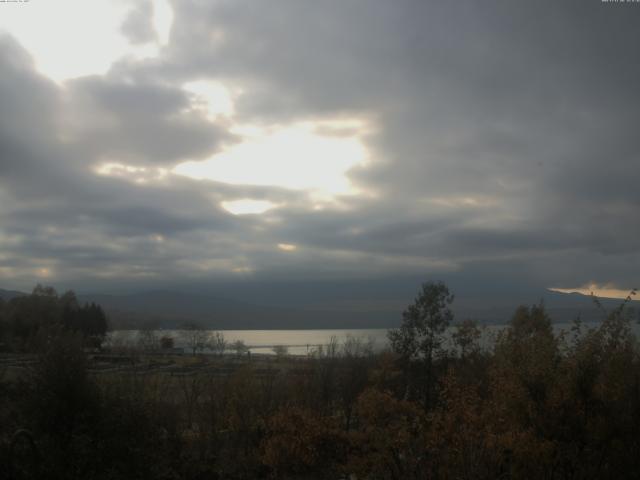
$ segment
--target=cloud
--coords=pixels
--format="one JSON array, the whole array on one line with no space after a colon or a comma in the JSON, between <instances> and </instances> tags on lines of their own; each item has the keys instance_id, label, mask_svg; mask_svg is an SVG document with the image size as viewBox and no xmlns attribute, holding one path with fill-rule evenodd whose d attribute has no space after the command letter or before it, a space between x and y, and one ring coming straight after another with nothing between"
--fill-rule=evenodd
<instances>
[{"instance_id":1,"label":"cloud","mask_svg":"<svg viewBox=\"0 0 640 480\"><path fill-rule=\"evenodd\" d=\"M120 56L111 60L108 69L57 84L38 73L37 64L15 39L4 36L0 42L0 98L3 114L0 120L0 265L19 286L37 279L44 270L70 284L147 286L156 284L238 280L381 278L389 279L445 276L466 284L492 279L498 289L516 284L572 288L592 282L626 289L637 277L640 191L640 144L637 136L640 70L636 58L638 9L592 2L475 2L357 1L199 2L173 2L172 17L159 32L160 2L147 2L130 9L118 27L130 44L158 44L154 56ZM242 201L273 208L235 216L232 207ZM184 165L209 166L206 174L184 175ZM300 131L314 141L301 142L295 153L289 147ZM352 151L323 147L346 143ZM269 143L284 135L277 149Z\"/></svg>"},{"instance_id":2,"label":"cloud","mask_svg":"<svg viewBox=\"0 0 640 480\"><path fill-rule=\"evenodd\" d=\"M137 164L174 164L183 158L198 158L215 152L221 142L233 137L197 112L190 111L186 93L179 88L141 82L133 85L121 80L90 77L71 82L66 88L69 104L65 119L68 130L67 136L94 157L103 158L105 162L116 161Z\"/></svg>"},{"instance_id":3,"label":"cloud","mask_svg":"<svg viewBox=\"0 0 640 480\"><path fill-rule=\"evenodd\" d=\"M137 2L136 6L130 10L121 27L122 32L133 44L143 44L157 41L157 34L153 24L154 4L149 0L145 1Z\"/></svg>"}]
</instances>

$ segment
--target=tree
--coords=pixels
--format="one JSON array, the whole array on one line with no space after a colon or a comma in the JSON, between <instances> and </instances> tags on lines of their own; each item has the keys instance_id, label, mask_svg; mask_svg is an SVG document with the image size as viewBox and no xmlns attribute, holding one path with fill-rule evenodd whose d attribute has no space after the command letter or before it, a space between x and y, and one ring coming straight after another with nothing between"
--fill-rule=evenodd
<instances>
[{"instance_id":1,"label":"tree","mask_svg":"<svg viewBox=\"0 0 640 480\"><path fill-rule=\"evenodd\" d=\"M534 305L529 308L522 305L517 308L509 324L510 328L506 331L517 339L522 340L529 339L537 336L542 335L548 338L553 337L553 332L550 318L547 313L542 302L538 305Z\"/></svg>"},{"instance_id":2,"label":"tree","mask_svg":"<svg viewBox=\"0 0 640 480\"><path fill-rule=\"evenodd\" d=\"M32 291L32 295L34 296L56 298L58 297L56 290L52 286L44 286L41 284L37 284Z\"/></svg>"},{"instance_id":3,"label":"tree","mask_svg":"<svg viewBox=\"0 0 640 480\"><path fill-rule=\"evenodd\" d=\"M466 319L463 321L455 325L455 330L452 334L452 339L455 346L457 347L460 358L464 359L470 354L478 352L480 348L479 341L481 337L482 333L476 321L470 319Z\"/></svg>"},{"instance_id":4,"label":"tree","mask_svg":"<svg viewBox=\"0 0 640 480\"><path fill-rule=\"evenodd\" d=\"M453 314L449 306L453 301L454 297L443 282L424 282L420 291L413 304L409 305L403 313L403 319L400 328L389 331L388 335L393 351L400 356L407 371L411 364L420 363L423 379L424 396L425 408L430 404L433 379L433 368L434 358L442 352L443 335L453 318Z\"/></svg>"},{"instance_id":5,"label":"tree","mask_svg":"<svg viewBox=\"0 0 640 480\"><path fill-rule=\"evenodd\" d=\"M60 323L61 315L61 311L58 297L56 291L51 287L45 287L39 284L33 289L32 295L16 296L9 301L7 314L8 326L11 335L16 341L18 349L29 349L35 337L37 331L42 327L48 327Z\"/></svg>"},{"instance_id":6,"label":"tree","mask_svg":"<svg viewBox=\"0 0 640 480\"><path fill-rule=\"evenodd\" d=\"M195 356L198 351L202 351L207 345L208 337L209 335L207 330L201 325L197 323L188 323L183 326L183 338L188 348L191 349L193 355Z\"/></svg>"},{"instance_id":7,"label":"tree","mask_svg":"<svg viewBox=\"0 0 640 480\"><path fill-rule=\"evenodd\" d=\"M403 357L409 359L421 359L427 363L432 362L434 355L440 350L443 339L443 334L453 318L453 314L449 306L453 301L454 297L449 291L448 287L441 282L425 282L413 303L403 313L403 319L401 328L389 331L388 336L394 351Z\"/></svg>"},{"instance_id":8,"label":"tree","mask_svg":"<svg viewBox=\"0 0 640 480\"><path fill-rule=\"evenodd\" d=\"M249 351L249 349L244 342L245 341L239 340L237 340L231 344L231 349L235 351L238 356L240 356L248 351Z\"/></svg>"},{"instance_id":9,"label":"tree","mask_svg":"<svg viewBox=\"0 0 640 480\"><path fill-rule=\"evenodd\" d=\"M92 302L92 303L84 305L79 311L80 330L90 345L94 347L100 347L105 338L108 327L108 323L106 315L100 306Z\"/></svg>"},{"instance_id":10,"label":"tree","mask_svg":"<svg viewBox=\"0 0 640 480\"><path fill-rule=\"evenodd\" d=\"M3 342L6 332L7 328L6 319L6 303L2 297L0 297L0 350L3 346Z\"/></svg>"},{"instance_id":11,"label":"tree","mask_svg":"<svg viewBox=\"0 0 640 480\"><path fill-rule=\"evenodd\" d=\"M550 318L542 304L530 306L521 306L517 308L507 328L499 334L494 347L492 366L489 372L490 380L493 384L493 412L501 412L507 423L520 426L523 431L527 425L535 425L538 432L545 432L553 430L555 426L563 421L553 416L551 412L568 412L574 408L556 404L564 395L563 390L569 386L559 381L566 367L562 367L558 338L554 336Z\"/></svg>"},{"instance_id":12,"label":"tree","mask_svg":"<svg viewBox=\"0 0 640 480\"><path fill-rule=\"evenodd\" d=\"M65 329L74 332L80 332L85 340L85 344L92 347L100 347L106 334L108 327L107 318L103 310L98 304L92 303L81 306L80 305L74 292L70 290L66 292L59 298L58 303L61 310L61 322Z\"/></svg>"},{"instance_id":13,"label":"tree","mask_svg":"<svg viewBox=\"0 0 640 480\"><path fill-rule=\"evenodd\" d=\"M95 416L99 401L97 388L87 371L87 358L83 351L83 339L81 333L65 331L59 325L54 327L39 329L35 343L38 349L38 357L36 362L29 370L30 384L33 389L28 406L35 420L36 430L55 439L54 443L60 445L63 453L70 443L72 435L91 417Z\"/></svg>"},{"instance_id":14,"label":"tree","mask_svg":"<svg viewBox=\"0 0 640 480\"><path fill-rule=\"evenodd\" d=\"M217 331L210 334L209 340L209 347L215 354L220 356L224 355L224 353L227 347L227 343L222 332Z\"/></svg>"},{"instance_id":15,"label":"tree","mask_svg":"<svg viewBox=\"0 0 640 480\"><path fill-rule=\"evenodd\" d=\"M373 478L383 480L432 478L424 474L430 458L425 449L426 416L414 402L397 399L387 392L381 392L374 389L367 389L358 398L355 411L358 420L356 430L349 432L350 449L345 471L356 474L358 478Z\"/></svg>"},{"instance_id":16,"label":"tree","mask_svg":"<svg viewBox=\"0 0 640 480\"><path fill-rule=\"evenodd\" d=\"M174 348L174 338L168 335L163 335L160 339L160 348L164 350L169 350Z\"/></svg>"},{"instance_id":17,"label":"tree","mask_svg":"<svg viewBox=\"0 0 640 480\"><path fill-rule=\"evenodd\" d=\"M288 347L285 345L275 345L272 350L277 357L279 359L283 358L288 355Z\"/></svg>"},{"instance_id":18,"label":"tree","mask_svg":"<svg viewBox=\"0 0 640 480\"><path fill-rule=\"evenodd\" d=\"M347 358L354 358L371 356L374 351L374 340L371 338L359 337L348 334L347 335L342 345L342 355Z\"/></svg>"},{"instance_id":19,"label":"tree","mask_svg":"<svg viewBox=\"0 0 640 480\"><path fill-rule=\"evenodd\" d=\"M160 341L157 335L157 325L153 322L146 322L141 325L138 331L138 339L137 337L138 346L144 351L156 351L159 347Z\"/></svg>"},{"instance_id":20,"label":"tree","mask_svg":"<svg viewBox=\"0 0 640 480\"><path fill-rule=\"evenodd\" d=\"M267 419L267 431L264 439L261 443L262 461L271 468L274 478L308 478L317 478L313 473L320 473L322 478L336 478L338 474L336 467L338 462L344 459L347 445L346 437L340 432L333 418L320 416L317 411L296 407L283 408Z\"/></svg>"}]
</instances>

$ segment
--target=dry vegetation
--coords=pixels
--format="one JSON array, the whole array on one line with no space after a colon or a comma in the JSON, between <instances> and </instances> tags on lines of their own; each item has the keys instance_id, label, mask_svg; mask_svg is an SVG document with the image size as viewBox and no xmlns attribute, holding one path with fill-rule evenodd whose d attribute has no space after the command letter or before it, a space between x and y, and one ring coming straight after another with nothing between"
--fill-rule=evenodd
<instances>
[{"instance_id":1,"label":"dry vegetation","mask_svg":"<svg viewBox=\"0 0 640 480\"><path fill-rule=\"evenodd\" d=\"M455 336L456 352L443 349L439 321L448 321L448 290L429 284L404 315L403 328L391 335L393 351L376 354L355 338L304 358L237 356L86 353L84 336L64 329L39 333L33 353L7 353L0 374L0 460L11 478L94 479L250 479L254 478L329 479L355 477L361 479L530 479L636 478L640 467L640 349L631 331L626 302L605 316L599 327L589 330L577 323L570 334L555 336L543 306L519 307L490 352L479 349L477 326L470 322L460 323Z\"/></svg>"}]
</instances>

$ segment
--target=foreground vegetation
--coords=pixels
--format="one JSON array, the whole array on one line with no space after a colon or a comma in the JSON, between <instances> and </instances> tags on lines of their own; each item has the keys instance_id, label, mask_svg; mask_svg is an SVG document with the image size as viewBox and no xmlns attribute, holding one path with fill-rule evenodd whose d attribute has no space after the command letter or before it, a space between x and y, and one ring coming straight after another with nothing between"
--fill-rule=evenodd
<instances>
[{"instance_id":1,"label":"foreground vegetation","mask_svg":"<svg viewBox=\"0 0 640 480\"><path fill-rule=\"evenodd\" d=\"M443 333L453 318L449 307L453 299L445 285L426 283L403 315L402 327L389 333L392 350L377 355L355 338L302 359L283 356L250 360L245 356L127 356L125 367L101 371L95 367L109 355L96 352L97 331L65 320L60 296L43 288L23 302L50 306L58 313L38 309L38 322L26 314L18 318L14 301L0 305L0 324L4 345L13 350L5 358L22 358L24 366L0 369L0 462L10 478L91 479L217 479L287 478L306 479L340 478L401 479L539 479L637 478L640 465L640 350L631 329L628 301L612 312L603 312L603 322L590 330L576 321L571 332L555 335L543 305L519 307L489 352L479 348L479 329L471 320L455 324L454 350L445 348ZM19 318L31 318L29 333L17 338ZM23 304L20 311L34 312ZM150 368L162 364L168 368Z\"/></svg>"}]
</instances>

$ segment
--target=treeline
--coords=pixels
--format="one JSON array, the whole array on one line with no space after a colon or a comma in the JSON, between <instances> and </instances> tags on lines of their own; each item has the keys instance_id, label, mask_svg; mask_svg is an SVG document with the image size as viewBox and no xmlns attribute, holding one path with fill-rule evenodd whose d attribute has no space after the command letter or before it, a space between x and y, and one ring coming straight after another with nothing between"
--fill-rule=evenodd
<instances>
[{"instance_id":1,"label":"treeline","mask_svg":"<svg viewBox=\"0 0 640 480\"><path fill-rule=\"evenodd\" d=\"M85 346L90 347L99 347L104 339L107 331L107 318L102 308L94 303L80 304L74 292L68 291L59 296L54 288L37 285L29 295L22 295L14 297L7 301L0 298L0 344L5 351L21 352L32 351L36 349L35 340L46 331L54 331L77 332L83 337Z\"/></svg>"},{"instance_id":2,"label":"treeline","mask_svg":"<svg viewBox=\"0 0 640 480\"><path fill-rule=\"evenodd\" d=\"M577 319L572 330L555 336L543 305L520 307L489 349L480 347L480 328L472 321L454 323L453 350L445 343L445 329L454 320L449 307L454 298L443 284L427 283L404 313L401 328L390 332L391 350L377 355L354 339L327 349L308 359L262 361L217 357L216 361L233 366L225 375L214 369L174 376L139 372L92 377L88 372L80 334L67 331L40 347L39 359L23 379L0 382L0 463L9 466L12 478L93 479L243 479L266 478L291 479L637 479L640 468L640 350L632 331L628 300L604 315L601 324L588 329ZM205 357L194 355L193 362L206 362Z\"/></svg>"}]
</instances>

